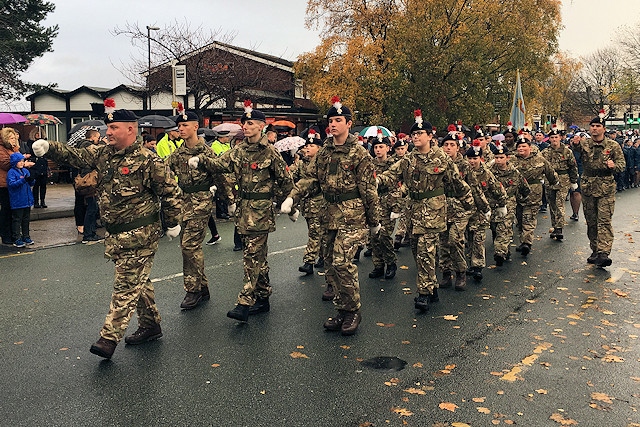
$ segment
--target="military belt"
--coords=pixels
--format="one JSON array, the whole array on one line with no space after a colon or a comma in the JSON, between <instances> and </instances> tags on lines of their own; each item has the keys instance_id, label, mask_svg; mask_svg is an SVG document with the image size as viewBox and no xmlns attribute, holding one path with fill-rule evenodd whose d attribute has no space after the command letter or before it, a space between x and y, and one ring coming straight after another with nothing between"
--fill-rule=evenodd
<instances>
[{"instance_id":1,"label":"military belt","mask_svg":"<svg viewBox=\"0 0 640 427\"><path fill-rule=\"evenodd\" d=\"M133 221L128 223L118 224L105 224L106 231L110 234L116 234L133 230L137 228L155 223L159 220L159 212L155 212L151 214L137 219Z\"/></svg>"},{"instance_id":2,"label":"military belt","mask_svg":"<svg viewBox=\"0 0 640 427\"><path fill-rule=\"evenodd\" d=\"M536 184L541 184L541 179L537 178L529 180L527 180L527 183L531 185Z\"/></svg>"},{"instance_id":3,"label":"military belt","mask_svg":"<svg viewBox=\"0 0 640 427\"><path fill-rule=\"evenodd\" d=\"M240 197L241 198L247 200L268 200L272 198L272 193L270 192L249 192L241 190L239 193Z\"/></svg>"},{"instance_id":4,"label":"military belt","mask_svg":"<svg viewBox=\"0 0 640 427\"><path fill-rule=\"evenodd\" d=\"M569 170L558 170L555 172L559 175L567 175L569 174Z\"/></svg>"},{"instance_id":5,"label":"military belt","mask_svg":"<svg viewBox=\"0 0 640 427\"><path fill-rule=\"evenodd\" d=\"M588 170L590 171L585 170L584 172L584 176L587 177L603 177L612 176L612 172L608 170Z\"/></svg>"},{"instance_id":6,"label":"military belt","mask_svg":"<svg viewBox=\"0 0 640 427\"><path fill-rule=\"evenodd\" d=\"M339 194L335 194L323 193L325 200L330 203L337 203L355 199L360 197L360 193L358 189Z\"/></svg>"},{"instance_id":7,"label":"military belt","mask_svg":"<svg viewBox=\"0 0 640 427\"><path fill-rule=\"evenodd\" d=\"M183 193L188 194L205 191L209 191L210 185L207 183L203 184L181 187L183 192Z\"/></svg>"},{"instance_id":8,"label":"military belt","mask_svg":"<svg viewBox=\"0 0 640 427\"><path fill-rule=\"evenodd\" d=\"M432 198L437 196L444 195L445 193L443 188L438 188L431 191L418 191L420 192L410 191L409 194L410 198L413 200L419 201L420 200Z\"/></svg>"}]
</instances>

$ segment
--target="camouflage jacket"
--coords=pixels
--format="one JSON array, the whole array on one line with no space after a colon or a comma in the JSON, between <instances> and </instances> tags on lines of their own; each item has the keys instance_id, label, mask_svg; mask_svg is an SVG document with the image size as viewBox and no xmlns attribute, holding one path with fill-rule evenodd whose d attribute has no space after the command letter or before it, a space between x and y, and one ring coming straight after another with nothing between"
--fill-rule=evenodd
<instances>
[{"instance_id":1,"label":"camouflage jacket","mask_svg":"<svg viewBox=\"0 0 640 427\"><path fill-rule=\"evenodd\" d=\"M378 186L378 193L381 211L381 214L384 218L388 218L391 212L400 213L403 206L401 202L402 196L402 190L399 182L392 187L388 187L381 182ZM380 175L391 167L394 163L398 161L395 157L389 157L385 160L379 160L374 157L373 161L377 176Z\"/></svg>"},{"instance_id":2,"label":"camouflage jacket","mask_svg":"<svg viewBox=\"0 0 640 427\"><path fill-rule=\"evenodd\" d=\"M554 170L558 174L559 182L555 187L551 186L552 189L559 190L560 187L567 188L572 183L577 183L578 175L577 163L574 155L571 149L562 144L557 150L550 146L541 152L543 157L549 162Z\"/></svg>"},{"instance_id":3,"label":"camouflage jacket","mask_svg":"<svg viewBox=\"0 0 640 427\"><path fill-rule=\"evenodd\" d=\"M206 170L189 168L188 160L192 157L212 150L205 143L204 139L200 138L197 145L192 148L188 148L185 142L174 151L169 156L165 161L169 167L175 174L183 194L182 211L182 219L185 221L200 217L208 217L213 212L213 196L209 189L215 183L218 187L220 174L216 174L219 178L214 181L214 174ZM219 187L222 192L225 189Z\"/></svg>"},{"instance_id":4,"label":"camouflage jacket","mask_svg":"<svg viewBox=\"0 0 640 427\"><path fill-rule=\"evenodd\" d=\"M580 152L583 165L583 171L581 179L581 190L584 195L595 197L601 197L615 194L616 188L616 183L614 177L614 173L619 173L625 170L626 164L623 151L619 144L615 141L605 137L601 143L596 143L590 138L573 145L574 149ZM606 164L607 160L612 160L615 165L613 169L609 168Z\"/></svg>"},{"instance_id":5,"label":"camouflage jacket","mask_svg":"<svg viewBox=\"0 0 640 427\"><path fill-rule=\"evenodd\" d=\"M139 139L130 146L122 150L118 150L109 145L101 145L94 149L88 148L74 148L58 142L50 142L50 149L47 156L60 163L79 168L90 168L98 171L97 196L103 221L108 225L125 224L155 214L162 208L165 215L167 227L173 227L179 223L181 211L181 192L172 173L160 158L151 151L143 147Z\"/></svg>"},{"instance_id":6,"label":"camouflage jacket","mask_svg":"<svg viewBox=\"0 0 640 427\"><path fill-rule=\"evenodd\" d=\"M526 180L516 168L509 163L504 171L500 169L494 164L491 168L491 171L496 179L501 183L507 195L508 203L515 204L516 202L522 204L530 194L531 190Z\"/></svg>"},{"instance_id":7,"label":"camouflage jacket","mask_svg":"<svg viewBox=\"0 0 640 427\"><path fill-rule=\"evenodd\" d=\"M490 210L490 207L485 195L475 174L471 173L471 167L466 158L459 153L454 160L461 177L469 186L471 190L476 208L470 209L464 209L459 200L449 194L448 197L448 208L453 209L452 213L448 213L448 218L449 222L455 221L456 218L468 217L477 211L486 212Z\"/></svg>"},{"instance_id":8,"label":"camouflage jacket","mask_svg":"<svg viewBox=\"0 0 640 427\"><path fill-rule=\"evenodd\" d=\"M447 224L447 193L460 200L464 209L470 210L475 207L471 190L468 184L462 179L456 166L449 156L437 147L432 147L428 153L422 154L417 149L406 155L380 176L381 182L387 186L394 185L400 180L407 188L409 196L407 218L411 225L414 234L421 234L439 232L446 230Z\"/></svg>"},{"instance_id":9,"label":"camouflage jacket","mask_svg":"<svg viewBox=\"0 0 640 427\"><path fill-rule=\"evenodd\" d=\"M327 138L324 144L312 160L304 177L298 181L290 195L296 203L301 197L313 197L321 191L327 202L327 207L323 214L322 222L327 224L329 230L346 229L352 230L375 226L379 223L379 202L374 167L371 156L359 143L355 135L349 134L344 145L335 145L332 137Z\"/></svg>"},{"instance_id":10,"label":"camouflage jacket","mask_svg":"<svg viewBox=\"0 0 640 427\"><path fill-rule=\"evenodd\" d=\"M322 211L326 208L326 202L320 190L318 182L315 182L312 189L307 193L311 194L315 194L314 196L304 197L300 199L299 206L301 214L306 218L315 217L319 216ZM308 170L311 164L312 159L305 156L302 156L292 167L292 172L294 183L304 178L308 175Z\"/></svg>"},{"instance_id":11,"label":"camouflage jacket","mask_svg":"<svg viewBox=\"0 0 640 427\"><path fill-rule=\"evenodd\" d=\"M211 150L197 155L201 162L199 167L214 173L233 173L238 188L236 218L237 227L240 234L275 232L275 210L273 204L274 199L279 206L293 186L293 180L286 163L282 157L264 135L257 143L251 143L245 138L242 142L218 157Z\"/></svg>"},{"instance_id":12,"label":"camouflage jacket","mask_svg":"<svg viewBox=\"0 0 640 427\"><path fill-rule=\"evenodd\" d=\"M491 208L505 207L507 202L507 194L501 183L494 175L488 166L481 162L478 170L471 169L470 173L474 175L479 184L481 189L488 201Z\"/></svg>"},{"instance_id":13,"label":"camouflage jacket","mask_svg":"<svg viewBox=\"0 0 640 427\"><path fill-rule=\"evenodd\" d=\"M538 150L532 150L531 154L525 158L518 155L512 157L510 161L518 170L526 180L530 187L531 191L526 201L522 202L526 204L540 204L542 199L542 182L544 179L548 185L556 185L558 182L558 177L551 165L540 153Z\"/></svg>"}]
</instances>

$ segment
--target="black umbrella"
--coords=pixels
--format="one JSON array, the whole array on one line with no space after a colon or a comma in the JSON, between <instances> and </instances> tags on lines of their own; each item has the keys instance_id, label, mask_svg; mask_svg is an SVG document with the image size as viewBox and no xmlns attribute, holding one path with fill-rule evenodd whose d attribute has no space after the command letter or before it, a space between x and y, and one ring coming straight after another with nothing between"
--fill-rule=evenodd
<instances>
[{"instance_id":1,"label":"black umbrella","mask_svg":"<svg viewBox=\"0 0 640 427\"><path fill-rule=\"evenodd\" d=\"M106 128L106 123L102 120L87 120L82 122L81 122L73 126L68 133L68 135L71 135L76 132L82 128L87 127L94 127L99 129L102 128Z\"/></svg>"},{"instance_id":2,"label":"black umbrella","mask_svg":"<svg viewBox=\"0 0 640 427\"><path fill-rule=\"evenodd\" d=\"M148 115L140 118L138 121L140 127L153 128L168 128L176 126L176 122L170 118L165 116L157 115Z\"/></svg>"}]
</instances>

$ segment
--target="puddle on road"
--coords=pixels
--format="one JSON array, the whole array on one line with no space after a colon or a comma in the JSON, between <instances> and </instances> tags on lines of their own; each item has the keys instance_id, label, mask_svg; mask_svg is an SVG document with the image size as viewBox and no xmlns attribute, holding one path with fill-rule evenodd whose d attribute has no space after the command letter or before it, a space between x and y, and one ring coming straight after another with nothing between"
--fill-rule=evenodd
<instances>
[{"instance_id":1,"label":"puddle on road","mask_svg":"<svg viewBox=\"0 0 640 427\"><path fill-rule=\"evenodd\" d=\"M396 357L383 356L379 356L361 361L361 365L368 368L377 370L394 371L399 371L403 369L407 364L407 362L403 360Z\"/></svg>"}]
</instances>

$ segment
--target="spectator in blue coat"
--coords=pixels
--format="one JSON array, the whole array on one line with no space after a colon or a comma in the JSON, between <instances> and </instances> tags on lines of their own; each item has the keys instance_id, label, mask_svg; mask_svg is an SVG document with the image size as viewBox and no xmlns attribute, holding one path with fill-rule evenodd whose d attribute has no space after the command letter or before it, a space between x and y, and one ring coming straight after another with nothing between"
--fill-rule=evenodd
<instances>
[{"instance_id":1,"label":"spectator in blue coat","mask_svg":"<svg viewBox=\"0 0 640 427\"><path fill-rule=\"evenodd\" d=\"M30 174L29 170L25 167L25 156L21 153L17 152L10 155L10 160L11 168L7 174L7 185L9 193L12 219L12 235L15 247L22 248L28 245L34 244L30 237L29 229L30 211L34 201L32 190L34 179Z\"/></svg>"}]
</instances>

